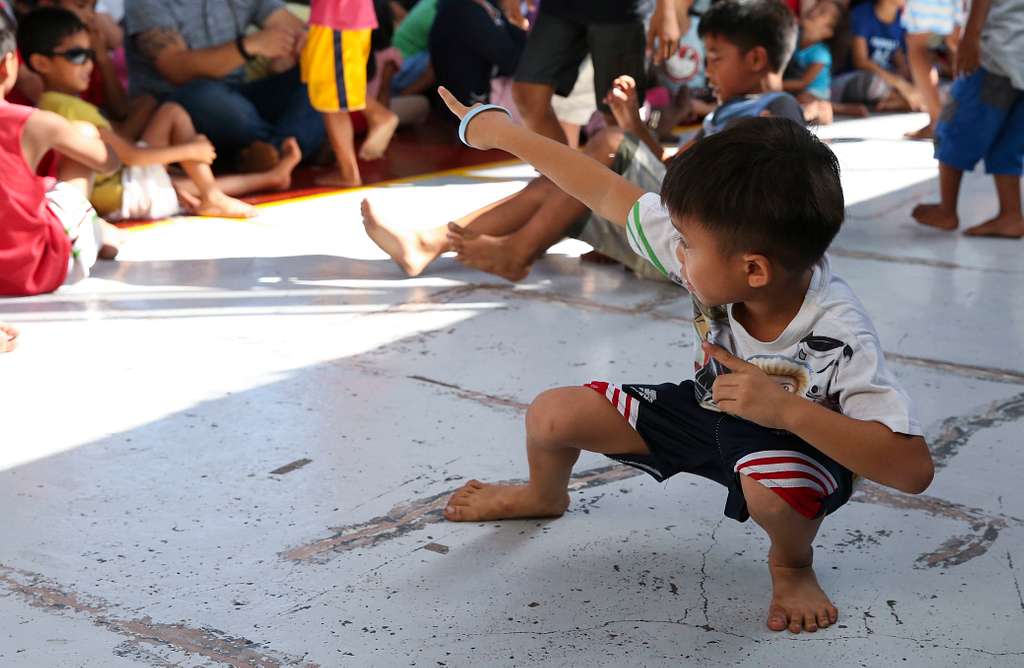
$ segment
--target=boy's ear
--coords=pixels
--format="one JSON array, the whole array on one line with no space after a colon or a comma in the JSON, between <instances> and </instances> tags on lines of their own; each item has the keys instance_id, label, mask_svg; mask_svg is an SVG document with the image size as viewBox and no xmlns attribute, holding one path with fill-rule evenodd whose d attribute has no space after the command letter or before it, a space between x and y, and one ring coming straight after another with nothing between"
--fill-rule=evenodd
<instances>
[{"instance_id":1,"label":"boy's ear","mask_svg":"<svg viewBox=\"0 0 1024 668\"><path fill-rule=\"evenodd\" d=\"M769 69L767 50L762 46L755 46L747 51L745 58L748 66L755 71L763 71Z\"/></svg>"},{"instance_id":2,"label":"boy's ear","mask_svg":"<svg viewBox=\"0 0 1024 668\"><path fill-rule=\"evenodd\" d=\"M50 71L50 58L41 54L35 53L37 54L31 54L27 60L27 63L30 69L34 72L41 75Z\"/></svg>"},{"instance_id":3,"label":"boy's ear","mask_svg":"<svg viewBox=\"0 0 1024 668\"><path fill-rule=\"evenodd\" d=\"M748 253L743 256L744 268L748 285L751 288L763 288L770 284L774 276L774 268L771 261L764 255L756 253Z\"/></svg>"}]
</instances>

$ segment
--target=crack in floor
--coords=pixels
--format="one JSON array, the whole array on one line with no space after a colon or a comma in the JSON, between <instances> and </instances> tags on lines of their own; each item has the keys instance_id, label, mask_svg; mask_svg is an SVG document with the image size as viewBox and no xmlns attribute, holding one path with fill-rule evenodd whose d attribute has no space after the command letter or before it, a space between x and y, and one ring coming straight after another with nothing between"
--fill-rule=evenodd
<instances>
[{"instance_id":1,"label":"crack in floor","mask_svg":"<svg viewBox=\"0 0 1024 668\"><path fill-rule=\"evenodd\" d=\"M317 664L307 662L302 658L268 650L247 638L231 636L219 630L205 627L195 628L179 623L158 623L147 616L135 619L118 617L112 614L108 603L90 595L86 597L52 582L40 574L0 564L0 586L17 595L29 605L53 613L69 612L83 615L95 625L129 639L117 646L122 656L131 648L146 645L161 647L218 662L236 668L281 668L287 666L300 666L304 668L317 668ZM151 651L144 650L134 653L134 658L148 661L152 666L160 663L148 660L156 655Z\"/></svg>"}]
</instances>

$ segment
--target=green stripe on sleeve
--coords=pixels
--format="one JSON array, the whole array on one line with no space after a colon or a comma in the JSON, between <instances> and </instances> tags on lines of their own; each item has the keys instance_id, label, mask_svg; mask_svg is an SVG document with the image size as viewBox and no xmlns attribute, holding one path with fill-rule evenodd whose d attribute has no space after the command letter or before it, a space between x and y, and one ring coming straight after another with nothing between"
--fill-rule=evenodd
<instances>
[{"instance_id":1,"label":"green stripe on sleeve","mask_svg":"<svg viewBox=\"0 0 1024 668\"><path fill-rule=\"evenodd\" d=\"M647 239L640 222L639 207L639 201L634 205L633 212L634 224L635 230L638 234L643 246L647 252L648 258L658 271L667 278L670 276L661 263Z\"/></svg>"},{"instance_id":2,"label":"green stripe on sleeve","mask_svg":"<svg viewBox=\"0 0 1024 668\"><path fill-rule=\"evenodd\" d=\"M627 221L626 228L629 239L635 248L641 248L641 245L636 236L636 234L633 228L633 223L629 216L627 216ZM639 200L634 205L631 214L638 217Z\"/></svg>"}]
</instances>

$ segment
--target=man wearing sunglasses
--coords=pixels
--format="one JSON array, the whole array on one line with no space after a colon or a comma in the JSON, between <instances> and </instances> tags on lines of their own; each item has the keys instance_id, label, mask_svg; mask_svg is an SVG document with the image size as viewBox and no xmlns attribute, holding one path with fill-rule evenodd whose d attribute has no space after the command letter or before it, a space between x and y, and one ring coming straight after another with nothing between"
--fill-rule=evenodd
<instances>
[{"instance_id":1,"label":"man wearing sunglasses","mask_svg":"<svg viewBox=\"0 0 1024 668\"><path fill-rule=\"evenodd\" d=\"M296 64L304 39L304 25L278 0L134 0L126 4L126 46L132 94L150 93L160 100L180 103L194 119L197 130L212 141L220 155L237 155L242 171L262 171L275 165L284 139L295 136L304 155L314 154L325 139L324 125L309 101ZM245 82L244 64L259 55L275 62L282 72L254 82ZM247 30L252 24L262 29L248 34Z\"/></svg>"}]
</instances>

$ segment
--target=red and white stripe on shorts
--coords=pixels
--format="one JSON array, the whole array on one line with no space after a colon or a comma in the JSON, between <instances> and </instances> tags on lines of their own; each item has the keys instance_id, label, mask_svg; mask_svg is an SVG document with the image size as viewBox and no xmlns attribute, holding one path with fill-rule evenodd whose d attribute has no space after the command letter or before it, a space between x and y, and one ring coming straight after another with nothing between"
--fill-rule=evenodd
<instances>
[{"instance_id":1,"label":"red and white stripe on shorts","mask_svg":"<svg viewBox=\"0 0 1024 668\"><path fill-rule=\"evenodd\" d=\"M605 396L608 400L618 411L634 430L635 429L639 410L639 401L615 385L600 381L592 381L584 386L588 387Z\"/></svg>"},{"instance_id":2,"label":"red and white stripe on shorts","mask_svg":"<svg viewBox=\"0 0 1024 668\"><path fill-rule=\"evenodd\" d=\"M746 475L764 485L784 499L789 505L806 517L813 519L819 513L823 500L838 488L837 482L824 466L811 457L801 452L784 450L767 450L744 456L737 461L733 471Z\"/></svg>"}]
</instances>

